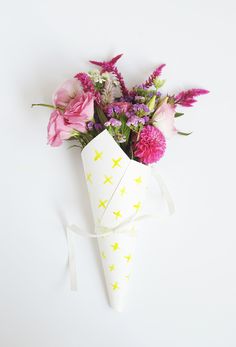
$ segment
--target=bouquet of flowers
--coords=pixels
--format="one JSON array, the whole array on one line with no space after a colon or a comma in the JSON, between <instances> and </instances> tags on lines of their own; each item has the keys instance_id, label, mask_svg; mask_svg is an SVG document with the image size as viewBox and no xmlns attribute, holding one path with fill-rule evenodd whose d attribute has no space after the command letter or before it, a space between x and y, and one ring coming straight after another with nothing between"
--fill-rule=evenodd
<instances>
[{"instance_id":1,"label":"bouquet of flowers","mask_svg":"<svg viewBox=\"0 0 236 347\"><path fill-rule=\"evenodd\" d=\"M121 54L107 62L89 61L99 68L85 73L80 72L73 78L63 83L55 93L53 100L53 105L33 104L53 108L48 125L48 143L55 147L60 145L65 141L74 141L73 146L82 147L82 161L94 220L95 230L94 236L97 237L111 306L119 311L123 309L132 267L136 238L136 230L138 223L142 217L140 213L145 199L147 185L150 173L150 165L160 160L165 153L167 142L173 135L190 135L175 128L175 119L184 114L177 111L177 106L191 107L196 101L197 96L208 93L205 89L192 89L180 92L176 95L163 95L161 88L165 82L160 77L164 64L159 66L144 83L128 89L121 74L117 69L116 64Z\"/></svg>"}]
</instances>

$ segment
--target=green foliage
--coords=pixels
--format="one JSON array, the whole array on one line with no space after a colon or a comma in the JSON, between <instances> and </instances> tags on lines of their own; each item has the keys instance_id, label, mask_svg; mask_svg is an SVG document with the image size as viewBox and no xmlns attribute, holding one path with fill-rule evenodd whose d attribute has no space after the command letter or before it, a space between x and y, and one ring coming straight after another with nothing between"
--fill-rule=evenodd
<instances>
[{"instance_id":1,"label":"green foliage","mask_svg":"<svg viewBox=\"0 0 236 347\"><path fill-rule=\"evenodd\" d=\"M184 136L188 136L193 133L191 132L188 133L179 131L177 133L180 135Z\"/></svg>"},{"instance_id":2,"label":"green foliage","mask_svg":"<svg viewBox=\"0 0 236 347\"><path fill-rule=\"evenodd\" d=\"M147 89L147 90L140 88L135 88L135 90L139 96L148 97L150 97L150 95L153 91L154 92L156 91L153 89Z\"/></svg>"},{"instance_id":3,"label":"green foliage","mask_svg":"<svg viewBox=\"0 0 236 347\"><path fill-rule=\"evenodd\" d=\"M174 117L176 118L180 117L184 115L184 113L182 113L176 112Z\"/></svg>"},{"instance_id":4,"label":"green foliage","mask_svg":"<svg viewBox=\"0 0 236 347\"><path fill-rule=\"evenodd\" d=\"M95 112L97 115L101 124L104 124L108 120L103 111L96 103L95 105Z\"/></svg>"},{"instance_id":5,"label":"green foliage","mask_svg":"<svg viewBox=\"0 0 236 347\"><path fill-rule=\"evenodd\" d=\"M155 106L156 99L156 95L152 96L152 97L147 104L148 107L151 112L154 110Z\"/></svg>"},{"instance_id":6,"label":"green foliage","mask_svg":"<svg viewBox=\"0 0 236 347\"><path fill-rule=\"evenodd\" d=\"M158 89L162 87L165 83L165 80L161 80L158 78L156 78L153 82L154 85L156 89Z\"/></svg>"},{"instance_id":7,"label":"green foliage","mask_svg":"<svg viewBox=\"0 0 236 347\"><path fill-rule=\"evenodd\" d=\"M130 127L128 127L126 123L127 119L125 115L123 115L120 117L120 121L122 122L121 128L120 126L120 131L122 134L123 135L124 135L126 139L125 144L127 145L129 140L130 134Z\"/></svg>"}]
</instances>

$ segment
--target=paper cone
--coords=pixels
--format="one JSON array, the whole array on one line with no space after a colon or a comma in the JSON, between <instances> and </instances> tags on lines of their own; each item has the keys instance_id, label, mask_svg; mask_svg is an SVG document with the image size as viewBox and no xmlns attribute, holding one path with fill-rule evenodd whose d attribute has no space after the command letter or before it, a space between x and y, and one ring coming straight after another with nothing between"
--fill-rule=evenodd
<instances>
[{"instance_id":1,"label":"paper cone","mask_svg":"<svg viewBox=\"0 0 236 347\"><path fill-rule=\"evenodd\" d=\"M112 229L124 223L127 228L127 232L119 233L113 233L98 239L99 248L103 265L106 283L111 306L118 311L122 311L124 307L130 278L132 270L136 240L136 236L133 224L128 222L140 212L145 197L147 182L150 171L149 167L132 160L126 155L107 130L105 130L92 140L82 151L82 158L84 169L94 220L95 226L101 226L94 229L97 233L101 232L102 227Z\"/></svg>"}]
</instances>

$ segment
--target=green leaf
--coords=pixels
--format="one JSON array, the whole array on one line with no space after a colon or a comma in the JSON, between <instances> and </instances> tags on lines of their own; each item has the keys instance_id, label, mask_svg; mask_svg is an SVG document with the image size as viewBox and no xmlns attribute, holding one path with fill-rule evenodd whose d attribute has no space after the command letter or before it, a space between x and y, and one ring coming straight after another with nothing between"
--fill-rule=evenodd
<instances>
[{"instance_id":1,"label":"green leaf","mask_svg":"<svg viewBox=\"0 0 236 347\"><path fill-rule=\"evenodd\" d=\"M174 118L180 117L184 115L184 113L182 113L176 112L174 117L176 117Z\"/></svg>"},{"instance_id":2,"label":"green leaf","mask_svg":"<svg viewBox=\"0 0 236 347\"><path fill-rule=\"evenodd\" d=\"M148 107L151 112L153 111L155 107L156 95L154 95L149 101L147 104Z\"/></svg>"},{"instance_id":3,"label":"green leaf","mask_svg":"<svg viewBox=\"0 0 236 347\"><path fill-rule=\"evenodd\" d=\"M177 133L180 135L184 136L188 136L189 135L193 133L191 132L188 133L184 132L178 131Z\"/></svg>"},{"instance_id":4,"label":"green leaf","mask_svg":"<svg viewBox=\"0 0 236 347\"><path fill-rule=\"evenodd\" d=\"M100 124L104 124L108 120L103 111L96 103L95 106L95 113L96 113L98 117L100 122L102 123Z\"/></svg>"},{"instance_id":5,"label":"green leaf","mask_svg":"<svg viewBox=\"0 0 236 347\"><path fill-rule=\"evenodd\" d=\"M165 80L161 80L158 78L156 78L153 83L154 83L155 88L158 89L162 87L165 83Z\"/></svg>"},{"instance_id":6,"label":"green leaf","mask_svg":"<svg viewBox=\"0 0 236 347\"><path fill-rule=\"evenodd\" d=\"M124 115L120 117L120 119L122 123L120 130L122 134L126 137L126 141L125 143L127 144L129 140L130 132L130 126L129 128L126 124L127 119L125 115Z\"/></svg>"}]
</instances>

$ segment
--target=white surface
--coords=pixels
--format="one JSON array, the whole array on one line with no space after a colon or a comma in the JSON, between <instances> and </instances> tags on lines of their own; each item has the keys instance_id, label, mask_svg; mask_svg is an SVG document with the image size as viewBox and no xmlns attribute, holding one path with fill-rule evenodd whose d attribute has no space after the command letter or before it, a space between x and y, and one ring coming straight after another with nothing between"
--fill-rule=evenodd
<instances>
[{"instance_id":1,"label":"white surface","mask_svg":"<svg viewBox=\"0 0 236 347\"><path fill-rule=\"evenodd\" d=\"M200 347L235 346L236 300L235 246L236 240L235 215L235 42L235 1L156 1L134 2L120 1L116 3L105 0L94 2L64 1L22 1L2 2L0 15L1 49L1 157L0 312L0 345L4 347L86 347L97 346ZM211 90L211 94L200 98L195 108L186 110L186 116L177 122L182 130L194 130L193 136L186 138L176 138L169 143L167 155L160 163L163 175L175 200L177 211L174 217L164 223L149 223L150 232L140 233L129 305L125 313L119 314L109 309L95 241L77 238L79 293L70 293L67 269L67 246L62 224L67 221L80 223L91 231L91 215L78 151L64 148L52 149L46 145L46 129L49 113L47 109L30 109L31 102L50 102L51 95L57 85L77 72L91 67L86 63L89 59L107 59L120 52L125 54L119 65L129 85L143 81L157 64L166 62L167 66L163 74L167 80L167 89L174 92L185 87L203 87Z\"/></svg>"}]
</instances>

